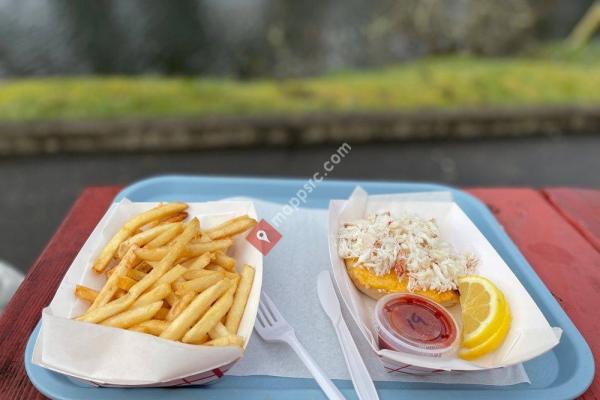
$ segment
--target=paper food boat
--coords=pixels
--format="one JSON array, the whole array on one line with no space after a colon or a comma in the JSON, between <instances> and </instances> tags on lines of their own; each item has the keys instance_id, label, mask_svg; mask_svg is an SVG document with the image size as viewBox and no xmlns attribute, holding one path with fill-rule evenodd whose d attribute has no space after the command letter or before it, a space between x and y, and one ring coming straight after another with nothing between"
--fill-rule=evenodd
<instances>
[{"instance_id":1,"label":"paper food boat","mask_svg":"<svg viewBox=\"0 0 600 400\"><path fill-rule=\"evenodd\" d=\"M92 264L103 247L125 222L134 216L159 204L149 202L137 203L124 200L112 205L96 227L67 271L50 305L43 310L41 329L36 341L32 358L33 364L67 375L77 380L100 386L122 386L131 387L200 385L219 379L244 353L237 347L212 347L186 344L131 331L76 321L71 318L81 314L88 306L72 294L77 283L96 289L102 288L105 278L92 271ZM250 264L255 268L255 278L238 333L245 338L247 344L253 330L259 301L262 279L262 254L247 242L243 234L238 236L229 252L237 261L237 265ZM190 217L198 217L202 227L214 226L234 217L246 214L256 219L256 213L253 203L249 201L217 201L219 202L189 203L187 211Z\"/></svg>"},{"instance_id":2,"label":"paper food boat","mask_svg":"<svg viewBox=\"0 0 600 400\"><path fill-rule=\"evenodd\" d=\"M388 371L415 374L430 374L434 372L483 370L509 366L527 361L542 354L557 345L562 331L558 328L552 328L526 290L493 247L447 192L433 193L417 193L368 196L364 190L356 188L349 200L331 200L329 210L329 246L331 263L334 277L342 298L354 320L372 349L379 357ZM376 302L362 293L355 287L347 273L343 260L338 256L336 238L339 224L381 211L390 211L393 216L404 212L413 213L427 219L434 218L439 227L442 238L450 243L457 252L473 252L480 260L476 273L492 280L504 294L510 306L513 319L509 334L499 349L472 362L465 361L457 357L437 358L379 349L373 318L373 310ZM460 306L456 305L449 310L460 324Z\"/></svg>"}]
</instances>

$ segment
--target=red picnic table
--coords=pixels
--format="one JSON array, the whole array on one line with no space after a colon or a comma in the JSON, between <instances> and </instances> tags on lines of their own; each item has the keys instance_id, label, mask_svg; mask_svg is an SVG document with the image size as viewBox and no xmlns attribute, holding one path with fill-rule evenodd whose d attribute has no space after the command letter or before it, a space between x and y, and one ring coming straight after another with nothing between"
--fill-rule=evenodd
<instances>
[{"instance_id":1,"label":"red picnic table","mask_svg":"<svg viewBox=\"0 0 600 400\"><path fill-rule=\"evenodd\" d=\"M600 364L600 318L589 318L595 315L600 304L600 190L557 188L538 190L523 188L473 188L466 190L482 200L491 210L543 281L584 336L592 350L596 364ZM90 187L82 193L49 243L32 267L25 279L0 318L0 399L29 399L44 398L29 382L23 363L23 354L27 340L40 317L42 308L49 303L64 274L86 239L105 212L115 196L122 188L121 186ZM581 398L589 400L600 399L600 375L597 371L591 386Z\"/></svg>"}]
</instances>

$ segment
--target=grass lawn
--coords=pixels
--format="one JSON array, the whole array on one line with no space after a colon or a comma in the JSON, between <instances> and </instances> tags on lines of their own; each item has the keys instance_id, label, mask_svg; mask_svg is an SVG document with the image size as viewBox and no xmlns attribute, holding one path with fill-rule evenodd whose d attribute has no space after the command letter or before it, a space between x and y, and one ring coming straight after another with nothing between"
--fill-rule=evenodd
<instances>
[{"instance_id":1,"label":"grass lawn","mask_svg":"<svg viewBox=\"0 0 600 400\"><path fill-rule=\"evenodd\" d=\"M125 117L199 116L216 115L253 115L318 112L407 110L435 107L449 109L470 106L501 106L575 104L600 104L600 44L576 51L569 51L559 46L545 47L534 54L508 58L479 58L459 55L432 57L376 70L341 71L314 78L279 80L259 80L244 82L227 79L195 78L190 77L168 78L150 76L136 77L90 77L23 79L0 81L0 121L16 121L54 119L103 119Z\"/></svg>"}]
</instances>

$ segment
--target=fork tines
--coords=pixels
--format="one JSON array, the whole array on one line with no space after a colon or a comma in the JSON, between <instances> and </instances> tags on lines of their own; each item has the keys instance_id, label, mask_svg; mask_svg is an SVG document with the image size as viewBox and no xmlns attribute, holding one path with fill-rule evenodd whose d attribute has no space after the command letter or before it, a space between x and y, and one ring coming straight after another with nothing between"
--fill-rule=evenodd
<instances>
[{"instance_id":1,"label":"fork tines","mask_svg":"<svg viewBox=\"0 0 600 400\"><path fill-rule=\"evenodd\" d=\"M283 319L273 302L266 293L262 292L258 312L259 321L263 327L266 327L274 325L277 322Z\"/></svg>"}]
</instances>

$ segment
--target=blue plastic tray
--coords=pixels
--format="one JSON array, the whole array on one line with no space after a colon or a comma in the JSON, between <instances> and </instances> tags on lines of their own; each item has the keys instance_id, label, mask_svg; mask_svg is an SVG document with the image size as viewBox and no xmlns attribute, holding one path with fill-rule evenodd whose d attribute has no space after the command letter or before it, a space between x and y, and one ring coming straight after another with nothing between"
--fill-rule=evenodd
<instances>
[{"instance_id":1,"label":"blue plastic tray","mask_svg":"<svg viewBox=\"0 0 600 400\"><path fill-rule=\"evenodd\" d=\"M310 196L307 207L327 208L330 198L347 198L356 185L361 185L371 194L448 190L452 192L456 201L493 245L528 290L552 326L560 326L564 332L559 345L551 351L524 364L532 383L501 387L477 385L446 385L387 382L376 383L381 399L407 399L412 398L438 400L445 399L571 399L584 392L591 383L594 373L594 361L587 343L492 215L480 201L462 191L441 185L412 183L338 181L324 181ZM29 339L25 354L25 367L31 382L40 392L53 399L200 399L321 399L325 397L313 380L267 377L269 376L239 377L228 376L210 386L167 389L131 389L95 388L76 383L63 375L32 365L30 359L39 328L39 323ZM135 201L207 201L233 196L244 196L284 203L304 184L304 180L207 177L193 176L164 176L144 180L127 187L117 196L116 200L126 197ZM356 399L350 381L335 381L347 399Z\"/></svg>"}]
</instances>

